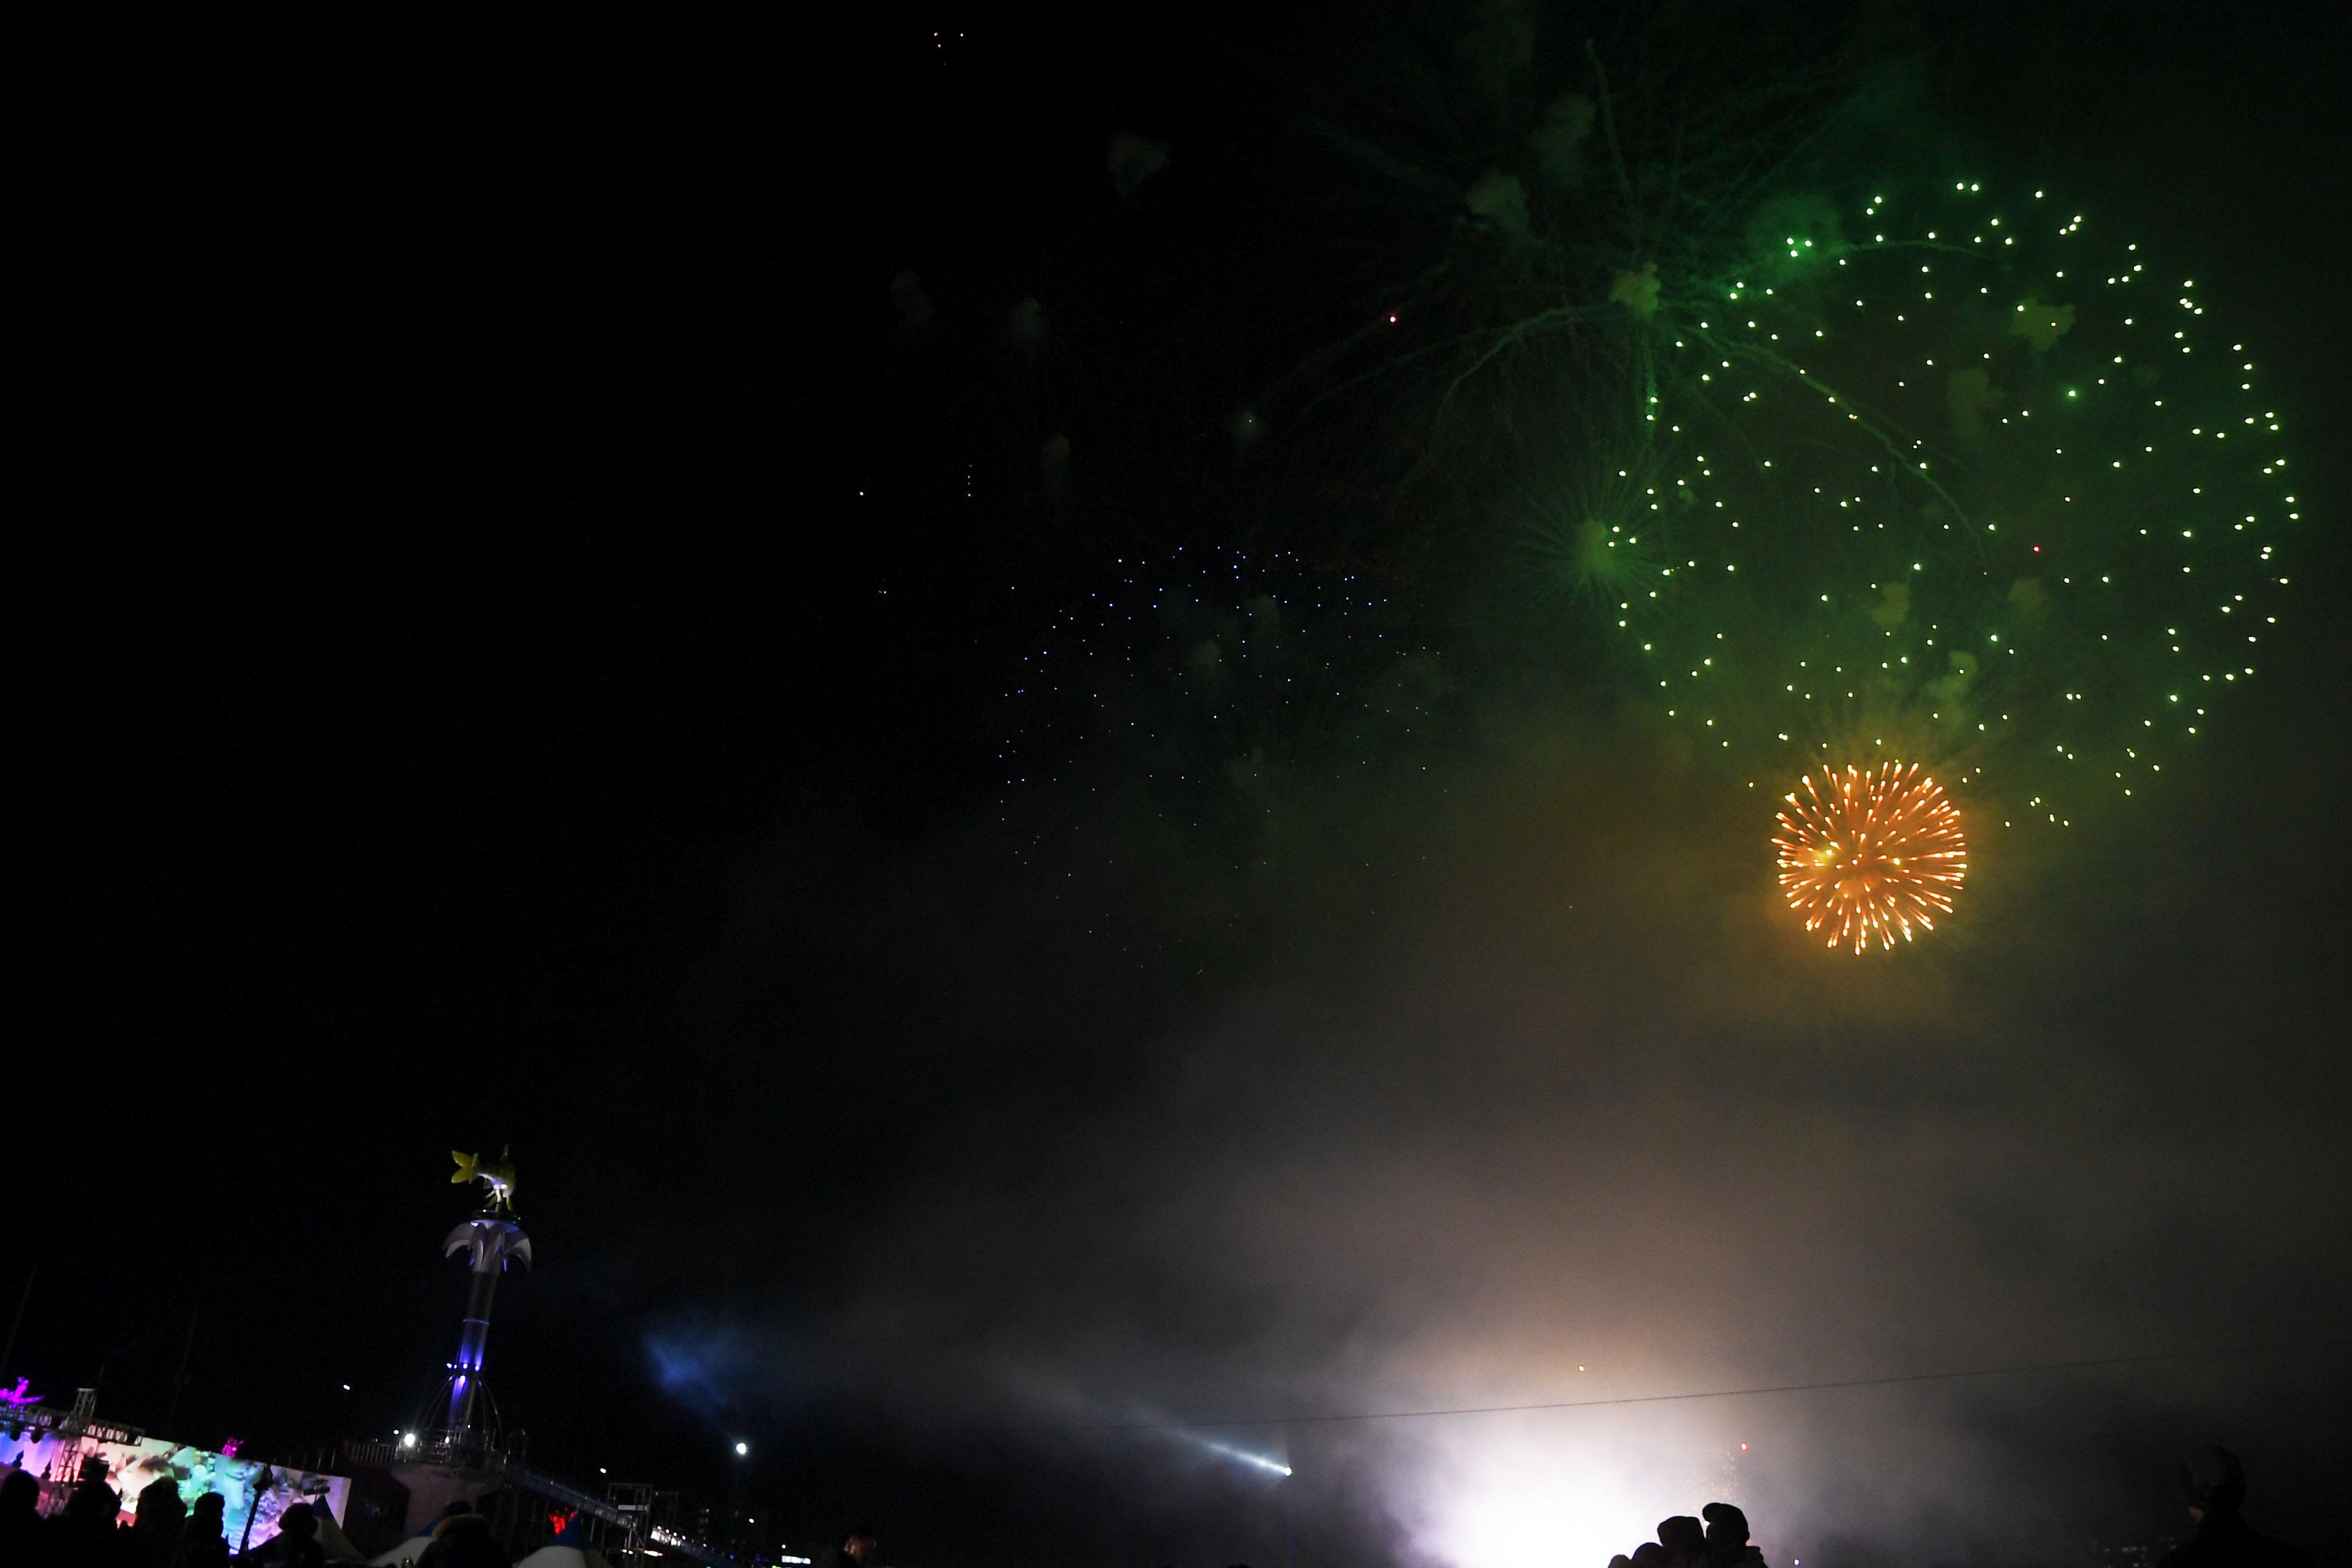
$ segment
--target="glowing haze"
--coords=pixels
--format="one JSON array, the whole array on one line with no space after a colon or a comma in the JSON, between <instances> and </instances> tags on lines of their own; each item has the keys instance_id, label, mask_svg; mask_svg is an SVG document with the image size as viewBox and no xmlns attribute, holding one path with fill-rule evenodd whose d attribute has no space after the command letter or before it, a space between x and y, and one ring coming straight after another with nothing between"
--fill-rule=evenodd
<instances>
[{"instance_id":1,"label":"glowing haze","mask_svg":"<svg viewBox=\"0 0 2352 1568\"><path fill-rule=\"evenodd\" d=\"M2233 973L2283 999L2324 970L2313 934L2253 913L2320 873L2287 853L2325 795L2292 788L2271 803L2271 832L2221 862L2138 854L2142 836L2205 841L2189 806L2147 803L2126 841L2010 837L1969 886L1973 917L1886 965L1826 964L1776 895L1746 788L1706 782L1645 742L1580 720L1536 715L1493 724L1470 755L1379 787L1303 786L1271 801L1279 833L1240 858L1226 840L1146 830L1119 801L1061 837L996 831L887 849L815 826L778 847L685 1006L709 1146L730 1198L704 1226L667 1210L650 1246L705 1258L759 1235L790 1238L788 1269L744 1272L730 1297L647 1305L695 1359L680 1394L727 1409L894 1411L900 1442L1063 1517L1092 1497L1118 1500L1094 1545L1136 1561L1274 1561L1287 1510L1303 1561L1597 1563L1715 1497L1742 1504L1776 1562L1836 1538L1913 1542L1952 1531L2012 1539L2079 1525L2084 1499L2123 1497L2170 1466L2116 1447L2116 1429L2190 1446L2257 1387L2277 1403L2229 1428L2250 1434L2311 1401L2258 1362L1506 1415L1327 1423L1300 1417L1681 1394L2263 1341L2312 1329L2352 1227L2326 1130L2343 1110L2341 1053L2284 1000L2250 1037ZM776 1081L761 1040L775 1027L845 1042ZM850 1202L830 1183L846 1158L887 1175ZM776 1106L867 1107L796 1120L776 1138ZM2209 1055L2218 1037L2243 1042L2220 1073Z\"/></svg>"}]
</instances>

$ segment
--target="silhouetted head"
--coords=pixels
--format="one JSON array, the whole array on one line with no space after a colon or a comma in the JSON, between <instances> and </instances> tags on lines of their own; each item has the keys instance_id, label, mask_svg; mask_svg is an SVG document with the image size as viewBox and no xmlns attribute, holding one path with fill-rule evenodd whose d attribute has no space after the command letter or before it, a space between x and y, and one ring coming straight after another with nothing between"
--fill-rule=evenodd
<instances>
[{"instance_id":1,"label":"silhouetted head","mask_svg":"<svg viewBox=\"0 0 2352 1568\"><path fill-rule=\"evenodd\" d=\"M841 1549L844 1555L859 1564L861 1568L866 1568L875 1562L878 1553L878 1537L871 1528L860 1526L853 1528L845 1533Z\"/></svg>"},{"instance_id":2,"label":"silhouetted head","mask_svg":"<svg viewBox=\"0 0 2352 1568\"><path fill-rule=\"evenodd\" d=\"M446 1511L434 1526L432 1532L433 1538L437 1541L454 1536L461 1536L471 1533L488 1533L488 1521L482 1515L470 1511L470 1508L453 1513Z\"/></svg>"},{"instance_id":3,"label":"silhouetted head","mask_svg":"<svg viewBox=\"0 0 2352 1568\"><path fill-rule=\"evenodd\" d=\"M2192 1516L2200 1520L2207 1514L2234 1514L2242 1509L2245 1500L2245 1486L2242 1465L2237 1455L2216 1446L2208 1458L2195 1466L2184 1461L2180 1468L2181 1481Z\"/></svg>"},{"instance_id":4,"label":"silhouetted head","mask_svg":"<svg viewBox=\"0 0 2352 1568\"><path fill-rule=\"evenodd\" d=\"M16 1517L37 1513L39 1490L38 1482L29 1473L12 1466L0 1479L0 1517Z\"/></svg>"},{"instance_id":5,"label":"silhouetted head","mask_svg":"<svg viewBox=\"0 0 2352 1568\"><path fill-rule=\"evenodd\" d=\"M1746 1544L1749 1539L1749 1527L1743 1511L1736 1506L1718 1501L1707 1504L1701 1511L1706 1523L1705 1541L1712 1553L1727 1555Z\"/></svg>"},{"instance_id":6,"label":"silhouetted head","mask_svg":"<svg viewBox=\"0 0 2352 1568\"><path fill-rule=\"evenodd\" d=\"M140 1491L135 1511L134 1528L146 1531L178 1532L187 1510L180 1497L176 1481L166 1477L154 1479Z\"/></svg>"},{"instance_id":7,"label":"silhouetted head","mask_svg":"<svg viewBox=\"0 0 2352 1568\"><path fill-rule=\"evenodd\" d=\"M295 1503L286 1508L279 1515L278 1524L279 1533L298 1542L310 1541L318 1532L318 1523L312 1506L307 1503Z\"/></svg>"},{"instance_id":8,"label":"silhouetted head","mask_svg":"<svg viewBox=\"0 0 2352 1568\"><path fill-rule=\"evenodd\" d=\"M207 1492L197 1498L190 1508L184 1531L196 1541L222 1537L226 1506L226 1499L220 1493Z\"/></svg>"},{"instance_id":9,"label":"silhouetted head","mask_svg":"<svg viewBox=\"0 0 2352 1568\"><path fill-rule=\"evenodd\" d=\"M1697 1550L1705 1544L1706 1533L1699 1519L1690 1516L1674 1516L1659 1523L1656 1532L1658 1541L1668 1553L1678 1553Z\"/></svg>"},{"instance_id":10,"label":"silhouetted head","mask_svg":"<svg viewBox=\"0 0 2352 1568\"><path fill-rule=\"evenodd\" d=\"M1667 1563L1667 1556L1664 1548L1655 1542L1643 1542L1632 1553L1631 1562L1634 1568L1661 1568Z\"/></svg>"},{"instance_id":11,"label":"silhouetted head","mask_svg":"<svg viewBox=\"0 0 2352 1568\"><path fill-rule=\"evenodd\" d=\"M83 1481L73 1490L61 1515L70 1527L83 1531L98 1531L111 1527L119 1511L119 1496L103 1479L90 1479Z\"/></svg>"}]
</instances>

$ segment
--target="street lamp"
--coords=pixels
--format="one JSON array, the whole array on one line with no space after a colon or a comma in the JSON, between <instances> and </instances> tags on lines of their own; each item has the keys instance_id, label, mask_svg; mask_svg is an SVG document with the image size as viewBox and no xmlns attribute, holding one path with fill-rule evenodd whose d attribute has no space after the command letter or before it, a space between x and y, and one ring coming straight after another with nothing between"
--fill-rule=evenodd
<instances>
[{"instance_id":1,"label":"street lamp","mask_svg":"<svg viewBox=\"0 0 2352 1568\"><path fill-rule=\"evenodd\" d=\"M732 1470L727 1514L727 1534L731 1547L742 1544L748 1498L748 1459L751 1449L747 1440L737 1439L732 1446L737 1461Z\"/></svg>"}]
</instances>

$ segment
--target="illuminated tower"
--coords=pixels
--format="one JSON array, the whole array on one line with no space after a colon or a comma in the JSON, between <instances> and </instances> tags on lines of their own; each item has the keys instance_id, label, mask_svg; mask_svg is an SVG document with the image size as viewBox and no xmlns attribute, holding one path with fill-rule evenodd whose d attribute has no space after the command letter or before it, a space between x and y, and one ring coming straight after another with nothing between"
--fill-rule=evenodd
<instances>
[{"instance_id":1,"label":"illuminated tower","mask_svg":"<svg viewBox=\"0 0 2352 1568\"><path fill-rule=\"evenodd\" d=\"M438 1438L450 1447L478 1447L499 1436L496 1402L488 1398L482 1373L492 1307L499 1279L509 1258L531 1265L531 1243L513 1215L512 1200L515 1184L513 1167L504 1153L496 1165L484 1165L476 1155L452 1152L457 1169L451 1181L460 1185L479 1179L488 1190L480 1212L456 1227L445 1241L445 1255L467 1254L471 1279L457 1357L450 1363L440 1410Z\"/></svg>"}]
</instances>

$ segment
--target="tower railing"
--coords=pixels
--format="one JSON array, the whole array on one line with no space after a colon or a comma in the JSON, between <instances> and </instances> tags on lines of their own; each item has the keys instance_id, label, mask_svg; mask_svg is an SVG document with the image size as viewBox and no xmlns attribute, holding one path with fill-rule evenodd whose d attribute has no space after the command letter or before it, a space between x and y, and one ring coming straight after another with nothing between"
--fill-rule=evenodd
<instances>
[{"instance_id":1,"label":"tower railing","mask_svg":"<svg viewBox=\"0 0 2352 1568\"><path fill-rule=\"evenodd\" d=\"M465 1469L563 1506L619 1530L625 1538L614 1550L632 1554L650 1545L665 1556L684 1558L716 1568L733 1568L737 1559L654 1518L650 1509L601 1496L486 1446L421 1441L415 1443L353 1440L342 1444L342 1455L351 1465L386 1468L410 1466Z\"/></svg>"}]
</instances>

